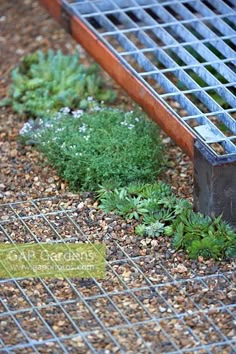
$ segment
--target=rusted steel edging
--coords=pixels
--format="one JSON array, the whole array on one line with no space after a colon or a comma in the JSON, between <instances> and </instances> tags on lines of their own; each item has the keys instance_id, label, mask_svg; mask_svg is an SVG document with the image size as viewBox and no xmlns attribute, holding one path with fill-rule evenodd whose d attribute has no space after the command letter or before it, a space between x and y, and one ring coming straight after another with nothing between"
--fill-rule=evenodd
<instances>
[{"instance_id":1,"label":"rusted steel edging","mask_svg":"<svg viewBox=\"0 0 236 354\"><path fill-rule=\"evenodd\" d=\"M193 160L194 156L194 135L181 123L179 119L172 114L154 95L143 83L138 80L135 76L128 68L121 64L119 59L113 54L80 19L70 13L61 0L38 0L47 10L72 36L103 68L129 95L132 99L138 103L144 110Z\"/></svg>"}]
</instances>

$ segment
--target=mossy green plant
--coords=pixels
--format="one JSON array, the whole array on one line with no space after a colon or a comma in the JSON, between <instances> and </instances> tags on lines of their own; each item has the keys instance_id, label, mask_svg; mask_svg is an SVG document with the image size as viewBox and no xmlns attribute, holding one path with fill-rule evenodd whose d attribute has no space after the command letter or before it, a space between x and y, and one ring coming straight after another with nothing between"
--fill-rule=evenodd
<instances>
[{"instance_id":1,"label":"mossy green plant","mask_svg":"<svg viewBox=\"0 0 236 354\"><path fill-rule=\"evenodd\" d=\"M25 124L21 131L21 136L25 142L35 143L37 147L57 170L61 177L69 182L70 188L75 191L79 189L86 190L97 190L101 184L115 188L126 185L135 181L146 182L153 182L162 169L163 163L163 146L160 139L158 126L152 121L148 119L138 110L134 112L125 112L117 109L101 108L97 106L88 112L74 111L69 114L69 109L65 112L60 112L53 117L35 120ZM133 198L128 204L126 200L124 206L130 213L130 217L137 215L131 213L139 202Z\"/></svg>"}]
</instances>

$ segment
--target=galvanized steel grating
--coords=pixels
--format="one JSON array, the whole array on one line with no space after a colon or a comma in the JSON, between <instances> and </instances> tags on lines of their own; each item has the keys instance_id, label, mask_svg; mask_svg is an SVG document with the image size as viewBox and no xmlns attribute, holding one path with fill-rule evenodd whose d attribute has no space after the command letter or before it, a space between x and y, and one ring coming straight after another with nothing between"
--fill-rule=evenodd
<instances>
[{"instance_id":1,"label":"galvanized steel grating","mask_svg":"<svg viewBox=\"0 0 236 354\"><path fill-rule=\"evenodd\" d=\"M235 274L231 271L219 272L209 275L191 274L191 277L176 276L170 268L170 264L152 253L143 256L135 253L134 249L121 244L107 234L105 230L99 233L90 233L85 221L81 219L81 210L77 201L69 198L46 198L36 200L11 203L0 205L0 241L9 243L22 242L59 242L69 245L74 242L84 242L89 243L99 240L107 243L107 270L106 279L37 279L12 278L0 280L1 297L0 302L0 326L1 330L0 351L6 353L124 353L131 351L139 353L235 353L236 343L234 325L236 318L236 306L233 300ZM152 277L148 269L145 264L151 264ZM232 297L222 296L226 290ZM178 306L180 300L184 305Z\"/></svg>"},{"instance_id":2,"label":"galvanized steel grating","mask_svg":"<svg viewBox=\"0 0 236 354\"><path fill-rule=\"evenodd\" d=\"M236 37L236 2L232 0L145 0L85 0L71 1L63 0L62 5L70 14L80 19L97 37L119 60L143 84L168 108L207 149L218 160L229 162L236 161L236 75L235 71L236 59L235 53Z\"/></svg>"}]
</instances>

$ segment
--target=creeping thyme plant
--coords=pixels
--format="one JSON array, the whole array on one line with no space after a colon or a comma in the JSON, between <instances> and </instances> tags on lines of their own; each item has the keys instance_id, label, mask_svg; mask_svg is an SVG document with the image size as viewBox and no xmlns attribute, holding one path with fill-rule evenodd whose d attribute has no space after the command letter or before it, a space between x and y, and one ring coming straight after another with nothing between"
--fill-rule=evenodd
<instances>
[{"instance_id":1,"label":"creeping thyme plant","mask_svg":"<svg viewBox=\"0 0 236 354\"><path fill-rule=\"evenodd\" d=\"M57 170L62 178L68 181L72 190L97 190L100 184L108 184L113 187L123 186L135 181L153 182L160 171L163 160L163 153L157 125L143 116L140 112L126 112L116 109L95 107L86 112L79 110L70 112L70 108L65 108L54 116L48 118L32 120L26 123L21 131L22 138L27 142L34 144Z\"/></svg>"},{"instance_id":2,"label":"creeping thyme plant","mask_svg":"<svg viewBox=\"0 0 236 354\"><path fill-rule=\"evenodd\" d=\"M46 53L41 51L25 56L19 66L12 71L12 83L9 93L9 98L2 104L11 104L14 110L20 114L24 114L33 117L45 116L45 113L58 111L62 107L68 106L72 108L78 107L82 109L87 108L87 97L92 96L96 99L110 102L115 99L115 93L107 88L96 64L86 67L80 63L78 54L70 55L65 55L58 51L56 53L50 50Z\"/></svg>"}]
</instances>

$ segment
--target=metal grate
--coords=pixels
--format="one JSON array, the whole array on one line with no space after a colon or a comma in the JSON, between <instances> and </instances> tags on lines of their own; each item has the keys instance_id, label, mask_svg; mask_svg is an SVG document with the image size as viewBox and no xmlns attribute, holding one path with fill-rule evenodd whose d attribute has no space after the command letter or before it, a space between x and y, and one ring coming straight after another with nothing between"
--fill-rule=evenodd
<instances>
[{"instance_id":1,"label":"metal grate","mask_svg":"<svg viewBox=\"0 0 236 354\"><path fill-rule=\"evenodd\" d=\"M236 58L235 54L236 36L236 4L234 0L148 0L85 0L71 1L63 0L62 5L66 12L82 21L95 35L119 60L155 97L165 105L168 109L207 150L217 160L229 162L236 161L236 102L235 91L236 77L235 70Z\"/></svg>"},{"instance_id":2,"label":"metal grate","mask_svg":"<svg viewBox=\"0 0 236 354\"><path fill-rule=\"evenodd\" d=\"M223 296L226 290L233 295L235 280L232 271L205 276L192 273L191 279L176 275L171 268L174 264L160 259L147 251L145 256L134 250L133 245L123 247L112 237L104 231L98 234L93 233L93 226L86 223L81 217L81 212L76 202L70 203L69 199L46 198L37 200L0 205L0 242L61 242L69 244L75 241L85 242L104 241L107 245L107 275L105 280L86 279L59 279L53 280L12 278L0 280L1 299L0 304L0 351L4 353L123 353L131 352L142 353L234 353L236 343L234 325L236 318L236 305L232 299ZM145 264L151 264L152 276L147 268ZM180 300L182 305L178 306Z\"/></svg>"}]
</instances>

